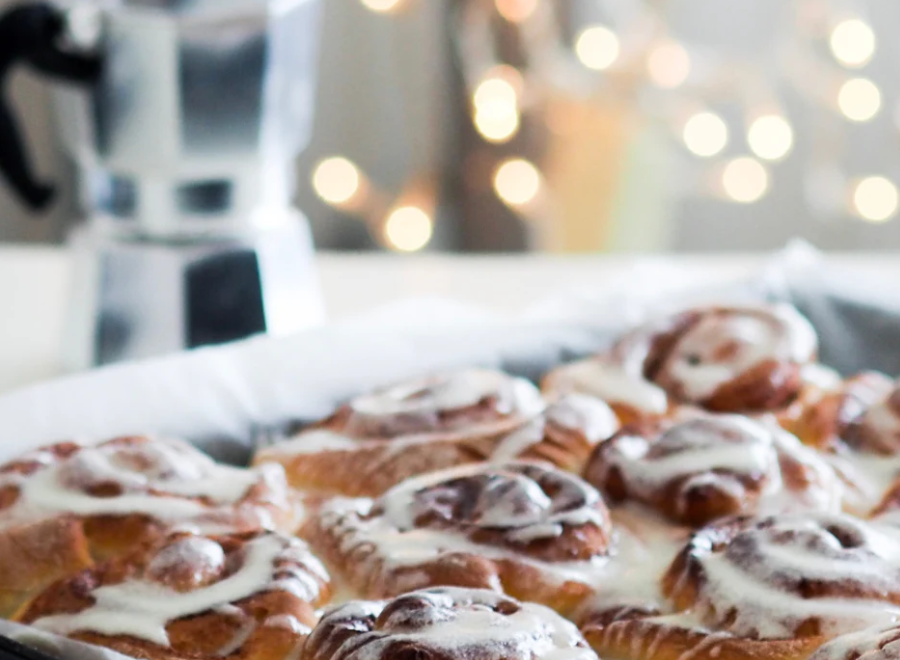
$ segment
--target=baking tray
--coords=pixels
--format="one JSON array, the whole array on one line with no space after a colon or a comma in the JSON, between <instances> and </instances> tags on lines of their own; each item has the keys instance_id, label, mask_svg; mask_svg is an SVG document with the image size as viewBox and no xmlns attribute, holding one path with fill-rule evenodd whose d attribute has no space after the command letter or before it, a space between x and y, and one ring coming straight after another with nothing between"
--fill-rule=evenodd
<instances>
[{"instance_id":1,"label":"baking tray","mask_svg":"<svg viewBox=\"0 0 900 660\"><path fill-rule=\"evenodd\" d=\"M153 433L187 438L220 460L245 465L256 442L292 426L324 416L349 396L382 384L431 371L469 365L495 366L534 380L555 365L601 350L626 328L655 315L694 304L771 301L794 303L819 331L821 360L846 375L868 368L900 375L900 298L890 281L833 266L826 257L803 245L795 245L772 257L768 264L748 277L714 284L683 281L677 267L658 260L637 265L619 281L599 291L586 282L582 289L563 292L514 318L500 317L451 302L417 302L399 305L370 316L280 339L262 338L149 361L111 367L42 384L0 398L0 462L29 449L62 439L97 440L131 433ZM66 660L121 660L124 656L0 621L0 631Z\"/></svg>"}]
</instances>

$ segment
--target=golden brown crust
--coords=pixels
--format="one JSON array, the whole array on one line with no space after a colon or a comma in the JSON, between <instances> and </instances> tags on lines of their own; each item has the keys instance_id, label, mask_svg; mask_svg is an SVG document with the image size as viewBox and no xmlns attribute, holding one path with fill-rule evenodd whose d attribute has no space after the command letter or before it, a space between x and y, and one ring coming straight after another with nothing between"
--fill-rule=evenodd
<instances>
[{"instance_id":1,"label":"golden brown crust","mask_svg":"<svg viewBox=\"0 0 900 660\"><path fill-rule=\"evenodd\" d=\"M202 537L178 532L145 547L128 556L107 562L55 583L32 601L16 620L67 635L77 640L109 648L130 656L152 660L190 660L217 656L251 660L282 660L294 652L316 621L315 608L327 600L329 593L327 576L311 556L306 557L301 542L270 533L257 533L216 537ZM131 611L127 597L117 599L117 609L98 617L102 629L114 616L132 614L147 619L131 633L113 634L106 630L91 630L91 620L78 617L99 607L96 595L98 589L122 588L130 584L156 584L173 601L193 593L214 588L229 580L240 580L242 571L253 572L248 566L252 543L273 543L275 548L262 582L237 601L220 603L215 607L164 621L167 644L142 637L147 622L154 619L153 613L143 614L141 599L136 595ZM210 544L220 549L221 557L211 563L206 555ZM114 625L128 628L129 620Z\"/></svg>"},{"instance_id":2,"label":"golden brown crust","mask_svg":"<svg viewBox=\"0 0 900 660\"><path fill-rule=\"evenodd\" d=\"M795 327L794 319L788 319L785 311L779 308L762 308L711 307L684 313L672 332L657 339L645 367L647 376L680 401L694 403L713 411L724 412L759 412L776 410L796 396L802 383L801 372L803 366L815 358L815 345L797 351L802 355L791 356L783 355L779 346L807 340L793 335L805 332L806 328ZM722 379L718 386L712 389L694 384L691 367L703 368L710 365L717 365L731 370L732 377ZM752 338L745 335L744 324L751 324L761 336ZM770 350L773 356L765 357Z\"/></svg>"},{"instance_id":3,"label":"golden brown crust","mask_svg":"<svg viewBox=\"0 0 900 660\"><path fill-rule=\"evenodd\" d=\"M424 658L447 660L466 658L470 660L535 660L564 657L573 660L597 660L575 627L550 610L488 591L456 588L434 588L406 594L390 601L354 601L328 610L304 646L300 660L412 660Z\"/></svg>"},{"instance_id":4,"label":"golden brown crust","mask_svg":"<svg viewBox=\"0 0 900 660\"><path fill-rule=\"evenodd\" d=\"M343 495L355 497L380 495L393 486L411 477L442 469L481 462L487 459L506 436L508 430L497 433L465 437L423 438L421 442L404 443L400 452L391 442L377 441L361 442L352 448L293 453L279 445L259 451L254 459L254 466L275 463L283 466L292 486L298 490L322 494ZM299 435L294 441L303 439Z\"/></svg>"},{"instance_id":5,"label":"golden brown crust","mask_svg":"<svg viewBox=\"0 0 900 660\"><path fill-rule=\"evenodd\" d=\"M7 615L47 584L109 558L120 556L165 534L172 527L179 524L208 525L227 530L250 531L272 523L288 528L293 526L294 504L283 477L272 471L257 474L234 470L217 476L212 461L185 444L129 436L86 448L74 443L62 443L32 452L0 468L0 615ZM233 491L233 485L226 482L237 474L248 483L245 491L235 499L216 500L222 485ZM139 510L142 506L162 514L161 518Z\"/></svg>"},{"instance_id":6,"label":"golden brown crust","mask_svg":"<svg viewBox=\"0 0 900 660\"><path fill-rule=\"evenodd\" d=\"M582 630L589 644L602 657L630 660L678 660L688 657L698 660L803 660L824 642L822 637L812 637L789 639L759 640L741 638L725 633L713 633L701 629L680 627L655 618L639 618L612 622L607 624L595 622L585 625Z\"/></svg>"},{"instance_id":7,"label":"golden brown crust","mask_svg":"<svg viewBox=\"0 0 900 660\"><path fill-rule=\"evenodd\" d=\"M606 352L586 361L554 370L543 379L545 391L578 391L600 397L612 405L625 424L664 418L681 405L698 406L710 411L752 414L777 411L795 398L801 389L803 368L815 361L816 339L812 326L792 308L782 305L747 307L701 307L653 321L626 334Z\"/></svg>"},{"instance_id":8,"label":"golden brown crust","mask_svg":"<svg viewBox=\"0 0 900 660\"><path fill-rule=\"evenodd\" d=\"M498 466L487 465L438 473L401 484L377 500L338 500L326 505L301 531L313 547L358 592L369 598L391 597L412 589L438 585L499 589L516 597L541 602L564 612L591 592L586 585L553 575L553 564L585 561L607 555L611 532L608 512L596 491L576 477L537 464L515 463Z\"/></svg>"},{"instance_id":9,"label":"golden brown crust","mask_svg":"<svg viewBox=\"0 0 900 660\"><path fill-rule=\"evenodd\" d=\"M291 483L297 490L352 496L377 496L408 478L439 470L486 461L522 458L545 460L564 468L579 469L595 443L612 435L617 425L615 415L601 402L595 400L571 402L579 397L563 398L547 407L536 388L528 382L499 372L484 370L465 370L413 381L356 398L327 419L257 453L254 464L273 462L283 465ZM553 410L567 409L570 424L560 424Z\"/></svg>"},{"instance_id":10,"label":"golden brown crust","mask_svg":"<svg viewBox=\"0 0 900 660\"><path fill-rule=\"evenodd\" d=\"M896 660L900 652L898 642L900 642L900 628L895 625L890 626L869 628L840 636L822 646L812 655L810 660L886 660Z\"/></svg>"},{"instance_id":11,"label":"golden brown crust","mask_svg":"<svg viewBox=\"0 0 900 660\"><path fill-rule=\"evenodd\" d=\"M854 450L885 456L895 456L900 454L900 386L896 383L889 383L885 380L880 383L880 388L873 392L865 402L867 404L864 410L854 418L847 426L843 436L847 445Z\"/></svg>"},{"instance_id":12,"label":"golden brown crust","mask_svg":"<svg viewBox=\"0 0 900 660\"><path fill-rule=\"evenodd\" d=\"M796 400L778 414L779 423L787 430L801 439L804 443L823 451L838 452L850 448L869 452L878 446L878 434L862 423L861 418L865 412L886 399L893 388L893 382L886 376L877 372L864 372L838 383L835 387L824 387L816 383L805 384Z\"/></svg>"},{"instance_id":13,"label":"golden brown crust","mask_svg":"<svg viewBox=\"0 0 900 660\"><path fill-rule=\"evenodd\" d=\"M871 603L874 611L889 611L900 602L900 565L897 561L900 539L887 537L866 522L845 515L811 514L807 516L774 516L757 519L736 517L723 521L698 531L672 564L662 580L663 591L678 611L692 610L705 625L726 629L741 626L758 630L761 625L770 624L789 630L797 637L818 636L836 628L857 626L851 606L855 603ZM730 564L748 581L754 581L765 597L735 593L733 603L723 603L713 595L717 586L711 567L724 562ZM824 605L817 611L813 605L819 600L844 599L848 602L847 612L836 612ZM789 607L783 612L771 609L792 599L804 603L804 610ZM740 618L740 611L753 608L754 623L750 624ZM879 570L879 579L872 579L872 570ZM859 571L860 563L868 564L866 572ZM819 567L828 562L827 572Z\"/></svg>"},{"instance_id":14,"label":"golden brown crust","mask_svg":"<svg viewBox=\"0 0 900 660\"><path fill-rule=\"evenodd\" d=\"M758 513L761 509L798 510L835 510L840 503L840 485L837 476L827 464L784 432L746 418L729 415L703 415L677 423L630 426L595 449L585 468L584 478L596 487L612 502L636 502L649 507L676 523L697 527L729 515Z\"/></svg>"},{"instance_id":15,"label":"golden brown crust","mask_svg":"<svg viewBox=\"0 0 900 660\"><path fill-rule=\"evenodd\" d=\"M900 593L900 537L847 515L812 514L803 516L735 517L721 521L695 533L664 575L661 585L670 609L585 609L580 620L585 637L599 654L626 660L675 660L686 657L710 659L804 660L825 642L844 632L866 628L875 622L893 620ZM832 654L826 660L848 660Z\"/></svg>"},{"instance_id":16,"label":"golden brown crust","mask_svg":"<svg viewBox=\"0 0 900 660\"><path fill-rule=\"evenodd\" d=\"M79 521L71 518L57 518L19 526L0 533L0 617L11 617L23 604L52 582L91 566L93 562L88 549L88 543Z\"/></svg>"}]
</instances>

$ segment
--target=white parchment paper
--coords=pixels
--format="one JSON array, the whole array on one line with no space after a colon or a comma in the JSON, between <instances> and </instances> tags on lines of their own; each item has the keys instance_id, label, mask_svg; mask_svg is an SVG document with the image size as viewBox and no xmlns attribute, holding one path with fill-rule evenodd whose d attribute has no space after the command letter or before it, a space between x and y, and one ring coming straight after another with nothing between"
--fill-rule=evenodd
<instances>
[{"instance_id":1,"label":"white parchment paper","mask_svg":"<svg viewBox=\"0 0 900 660\"><path fill-rule=\"evenodd\" d=\"M248 457L256 430L294 421L311 420L329 413L340 401L362 390L421 373L465 365L497 366L534 378L556 364L602 348L624 329L653 315L698 302L774 300L791 301L812 319L822 337L822 360L847 373L866 367L900 374L900 298L889 285L862 281L857 274L836 271L823 256L800 244L774 256L767 266L746 280L687 285L676 268L659 262L624 273L620 282L599 290L587 282L582 290L562 292L555 299L539 302L522 317L509 318L449 301L420 300L391 306L374 315L280 339L263 338L137 363L115 366L64 378L0 397L0 462L42 444L68 439L93 441L131 433L151 433L186 437L222 460L240 462Z\"/></svg>"}]
</instances>

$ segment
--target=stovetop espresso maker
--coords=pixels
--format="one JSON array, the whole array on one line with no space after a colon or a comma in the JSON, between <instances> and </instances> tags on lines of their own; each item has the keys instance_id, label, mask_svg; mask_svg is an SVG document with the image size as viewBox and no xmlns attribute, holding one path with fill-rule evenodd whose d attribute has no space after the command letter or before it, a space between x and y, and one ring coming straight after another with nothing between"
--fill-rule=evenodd
<instances>
[{"instance_id":1,"label":"stovetop espresso maker","mask_svg":"<svg viewBox=\"0 0 900 660\"><path fill-rule=\"evenodd\" d=\"M25 64L55 80L53 100L60 142L77 166L79 197L87 219L70 238L74 256L72 308L67 358L75 368L229 341L262 332L287 333L318 322L323 315L307 222L292 205L295 157L307 141L312 119L317 48L318 0L74 0L20 4L0 16L0 77L5 77L16 64ZM39 212L53 202L54 186L35 177L17 123L19 109L0 101L0 171L24 203Z\"/></svg>"}]
</instances>

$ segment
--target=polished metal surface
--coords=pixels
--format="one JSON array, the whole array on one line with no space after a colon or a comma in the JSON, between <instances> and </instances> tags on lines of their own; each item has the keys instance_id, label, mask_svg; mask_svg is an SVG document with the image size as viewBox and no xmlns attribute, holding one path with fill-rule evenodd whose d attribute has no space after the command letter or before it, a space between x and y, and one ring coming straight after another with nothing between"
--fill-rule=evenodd
<instances>
[{"instance_id":1,"label":"polished metal surface","mask_svg":"<svg viewBox=\"0 0 900 660\"><path fill-rule=\"evenodd\" d=\"M78 165L82 201L88 220L72 240L76 261L67 362L74 369L231 341L259 333L285 334L320 322L324 313L313 263L313 249L306 219L291 208L295 156L307 143L312 117L318 29L318 0L119 0L72 0L63 5L69 18L70 39L78 48L95 50L105 62L101 79L92 90L56 89L58 124L64 145Z\"/></svg>"},{"instance_id":2,"label":"polished metal surface","mask_svg":"<svg viewBox=\"0 0 900 660\"><path fill-rule=\"evenodd\" d=\"M320 323L324 315L319 283L313 260L297 257L312 253L311 238L304 219L288 213L278 225L242 238L168 244L157 242L116 240L86 225L72 237L74 282L64 356L67 368L76 370L96 365L151 357L186 349L229 342L257 334L283 335Z\"/></svg>"},{"instance_id":3,"label":"polished metal surface","mask_svg":"<svg viewBox=\"0 0 900 660\"><path fill-rule=\"evenodd\" d=\"M294 158L307 141L313 108L318 4L315 0L200 0L176 2L153 1L106 3L82 0L70 6L73 35L90 33L89 10L97 17L96 48L104 57L105 67L100 82L89 93L69 88L57 92L58 124L67 150L79 165L82 200L92 214L112 223L111 230L160 237L228 233L245 228L259 207L282 207L291 202Z\"/></svg>"}]
</instances>

